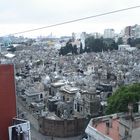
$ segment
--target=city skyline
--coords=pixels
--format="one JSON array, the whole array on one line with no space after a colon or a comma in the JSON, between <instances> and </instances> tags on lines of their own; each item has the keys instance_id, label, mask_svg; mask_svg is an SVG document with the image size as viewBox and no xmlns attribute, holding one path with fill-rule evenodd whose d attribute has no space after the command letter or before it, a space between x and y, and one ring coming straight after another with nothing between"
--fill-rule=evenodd
<instances>
[{"instance_id":1,"label":"city skyline","mask_svg":"<svg viewBox=\"0 0 140 140\"><path fill-rule=\"evenodd\" d=\"M85 0L77 1L67 1L62 0L58 1L54 0L50 1L50 0L45 1L45 0L38 1L29 0L31 1L24 0L26 1L19 1L15 0L11 2L7 0L1 2L0 27L0 36L8 35L13 33L31 29L38 28L67 21L78 19L84 17L101 14L112 11L140 5L138 0L132 1L127 0L121 1L120 0L114 1L109 0L101 1L94 1L90 0L84 1ZM116 33L118 33L127 26L136 24L140 24L140 19L137 18L137 14L140 12L140 8L136 8L138 9L133 9L126 11L115 13L110 15L106 15L101 17L98 17L72 23L59 26L36 31L23 34L18 34L29 37L46 36L52 33L55 36L71 35L72 32L86 32L90 33L95 32L103 33L104 29L110 28L114 29Z\"/></svg>"}]
</instances>

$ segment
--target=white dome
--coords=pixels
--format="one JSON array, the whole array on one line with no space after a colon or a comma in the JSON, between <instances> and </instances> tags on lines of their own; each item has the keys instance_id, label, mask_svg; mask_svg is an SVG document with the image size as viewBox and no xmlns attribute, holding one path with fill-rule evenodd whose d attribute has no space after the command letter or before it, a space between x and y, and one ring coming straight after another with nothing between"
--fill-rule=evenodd
<instances>
[{"instance_id":1,"label":"white dome","mask_svg":"<svg viewBox=\"0 0 140 140\"><path fill-rule=\"evenodd\" d=\"M58 97L60 97L61 96L59 92L57 92L56 95Z\"/></svg>"},{"instance_id":2,"label":"white dome","mask_svg":"<svg viewBox=\"0 0 140 140\"><path fill-rule=\"evenodd\" d=\"M126 72L125 76L129 76L130 74L130 72Z\"/></svg>"},{"instance_id":3,"label":"white dome","mask_svg":"<svg viewBox=\"0 0 140 140\"><path fill-rule=\"evenodd\" d=\"M44 80L43 83L46 85L50 83L50 77L47 75Z\"/></svg>"},{"instance_id":4,"label":"white dome","mask_svg":"<svg viewBox=\"0 0 140 140\"><path fill-rule=\"evenodd\" d=\"M76 94L76 98L79 99L81 99L81 95L80 92L77 92Z\"/></svg>"},{"instance_id":5,"label":"white dome","mask_svg":"<svg viewBox=\"0 0 140 140\"><path fill-rule=\"evenodd\" d=\"M59 74L55 71L54 74L56 76Z\"/></svg>"}]
</instances>

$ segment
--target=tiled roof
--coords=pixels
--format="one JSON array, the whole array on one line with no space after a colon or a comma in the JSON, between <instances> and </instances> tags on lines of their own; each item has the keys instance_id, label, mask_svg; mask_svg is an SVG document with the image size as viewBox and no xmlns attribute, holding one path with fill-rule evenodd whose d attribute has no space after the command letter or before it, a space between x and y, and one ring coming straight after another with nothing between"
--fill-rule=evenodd
<instances>
[{"instance_id":1,"label":"tiled roof","mask_svg":"<svg viewBox=\"0 0 140 140\"><path fill-rule=\"evenodd\" d=\"M93 127L99 131L103 134L113 139L114 140L119 140L119 124L118 119L112 119L112 127L109 127L109 132L107 135L107 130L106 121L102 121L98 123L93 125Z\"/></svg>"}]
</instances>

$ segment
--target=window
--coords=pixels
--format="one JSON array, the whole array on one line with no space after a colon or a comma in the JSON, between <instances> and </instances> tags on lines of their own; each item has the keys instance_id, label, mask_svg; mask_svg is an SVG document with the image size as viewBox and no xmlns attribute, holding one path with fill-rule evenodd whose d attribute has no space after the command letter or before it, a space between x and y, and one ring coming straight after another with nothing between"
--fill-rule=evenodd
<instances>
[{"instance_id":1,"label":"window","mask_svg":"<svg viewBox=\"0 0 140 140\"><path fill-rule=\"evenodd\" d=\"M77 105L77 111L80 112L80 106L78 102Z\"/></svg>"},{"instance_id":2,"label":"window","mask_svg":"<svg viewBox=\"0 0 140 140\"><path fill-rule=\"evenodd\" d=\"M76 103L75 105L75 111L77 108Z\"/></svg>"},{"instance_id":3,"label":"window","mask_svg":"<svg viewBox=\"0 0 140 140\"><path fill-rule=\"evenodd\" d=\"M63 96L63 101L65 101L65 96Z\"/></svg>"},{"instance_id":4,"label":"window","mask_svg":"<svg viewBox=\"0 0 140 140\"><path fill-rule=\"evenodd\" d=\"M40 99L44 98L43 97L42 93L41 95L40 93Z\"/></svg>"}]
</instances>

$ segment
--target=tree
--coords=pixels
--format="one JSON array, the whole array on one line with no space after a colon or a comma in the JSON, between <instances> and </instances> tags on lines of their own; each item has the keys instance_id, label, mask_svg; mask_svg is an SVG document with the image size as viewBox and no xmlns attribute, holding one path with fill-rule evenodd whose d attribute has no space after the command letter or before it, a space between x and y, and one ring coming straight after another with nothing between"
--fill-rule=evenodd
<instances>
[{"instance_id":1,"label":"tree","mask_svg":"<svg viewBox=\"0 0 140 140\"><path fill-rule=\"evenodd\" d=\"M86 38L85 43L85 52L92 52L93 50L95 40L93 36L89 36L91 37Z\"/></svg>"},{"instance_id":2,"label":"tree","mask_svg":"<svg viewBox=\"0 0 140 140\"><path fill-rule=\"evenodd\" d=\"M135 40L134 38L128 38L127 40L127 44L128 44L132 47L134 47L136 45Z\"/></svg>"},{"instance_id":3,"label":"tree","mask_svg":"<svg viewBox=\"0 0 140 140\"><path fill-rule=\"evenodd\" d=\"M106 110L106 114L118 113L121 112L127 112L128 110L128 104L131 103L134 105L134 111L135 113L138 109L137 101L138 103L140 100L140 83L136 83L132 85L124 86L120 87L112 96L108 98L108 105Z\"/></svg>"},{"instance_id":4,"label":"tree","mask_svg":"<svg viewBox=\"0 0 140 140\"><path fill-rule=\"evenodd\" d=\"M140 38L136 38L134 41L135 45L135 48L136 46L139 50L140 46Z\"/></svg>"},{"instance_id":5,"label":"tree","mask_svg":"<svg viewBox=\"0 0 140 140\"><path fill-rule=\"evenodd\" d=\"M59 54L61 55L65 55L69 53L76 54L87 52L87 53L90 52L101 52L102 50L104 51L118 49L118 44L116 43L115 42L113 39L107 39L99 38L95 39L93 36L89 36L91 37L86 38L85 42L85 46L84 50L81 42L80 44L80 48L76 48L78 47L75 45L73 46L72 44L72 40L69 40L66 44L66 46L62 47L61 48Z\"/></svg>"},{"instance_id":6,"label":"tree","mask_svg":"<svg viewBox=\"0 0 140 140\"><path fill-rule=\"evenodd\" d=\"M115 42L113 39L109 38L105 39L103 41L105 45L103 46L103 50L115 50L113 49L117 50L118 48L118 44L116 43Z\"/></svg>"},{"instance_id":7,"label":"tree","mask_svg":"<svg viewBox=\"0 0 140 140\"><path fill-rule=\"evenodd\" d=\"M140 44L140 38L136 38L135 40L135 44Z\"/></svg>"},{"instance_id":8,"label":"tree","mask_svg":"<svg viewBox=\"0 0 140 140\"><path fill-rule=\"evenodd\" d=\"M81 42L80 43L80 54L84 53L83 52L83 46Z\"/></svg>"},{"instance_id":9,"label":"tree","mask_svg":"<svg viewBox=\"0 0 140 140\"><path fill-rule=\"evenodd\" d=\"M85 50L83 51L88 52L101 52L103 49L104 51L118 49L118 45L119 44L115 43L116 42L112 39L107 38L109 39L98 38L96 40L93 36L89 36L91 37L86 38L85 43Z\"/></svg>"},{"instance_id":10,"label":"tree","mask_svg":"<svg viewBox=\"0 0 140 140\"><path fill-rule=\"evenodd\" d=\"M67 55L69 53L76 53L76 51L77 47L73 47L71 43L71 40L69 40L66 44L66 46L62 47L61 48L59 54L60 55Z\"/></svg>"},{"instance_id":11,"label":"tree","mask_svg":"<svg viewBox=\"0 0 140 140\"><path fill-rule=\"evenodd\" d=\"M72 54L78 54L77 51L77 46L75 44L72 48Z\"/></svg>"},{"instance_id":12,"label":"tree","mask_svg":"<svg viewBox=\"0 0 140 140\"><path fill-rule=\"evenodd\" d=\"M140 48L140 44L137 44L136 46L139 50Z\"/></svg>"},{"instance_id":13,"label":"tree","mask_svg":"<svg viewBox=\"0 0 140 140\"><path fill-rule=\"evenodd\" d=\"M123 40L122 37L119 37L117 43L119 44L117 45L123 44Z\"/></svg>"},{"instance_id":14,"label":"tree","mask_svg":"<svg viewBox=\"0 0 140 140\"><path fill-rule=\"evenodd\" d=\"M127 40L127 44L128 44L132 47L137 47L138 44L140 44L140 38L135 38L137 39L132 38L128 38Z\"/></svg>"},{"instance_id":15,"label":"tree","mask_svg":"<svg viewBox=\"0 0 140 140\"><path fill-rule=\"evenodd\" d=\"M111 45L111 50L115 50L113 49L118 50L118 45L117 42L116 44L114 40Z\"/></svg>"}]
</instances>

